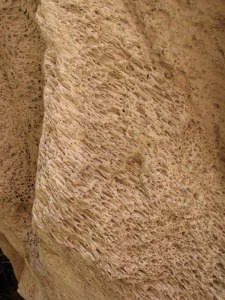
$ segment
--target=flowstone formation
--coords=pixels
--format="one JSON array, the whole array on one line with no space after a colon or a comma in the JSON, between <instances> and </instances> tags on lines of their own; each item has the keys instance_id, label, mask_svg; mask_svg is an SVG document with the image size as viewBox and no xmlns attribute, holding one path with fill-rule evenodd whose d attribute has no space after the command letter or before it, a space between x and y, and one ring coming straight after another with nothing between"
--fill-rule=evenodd
<instances>
[{"instance_id":1,"label":"flowstone formation","mask_svg":"<svg viewBox=\"0 0 225 300\"><path fill-rule=\"evenodd\" d=\"M12 262L19 282L19 292L27 300L162 300L225 299L225 255L224 185L225 173L225 44L225 3L221 0L152 0L97 0L43 0L39 2L17 0L1 2L1 55L2 77L0 89L3 106L1 123L2 143L2 162L0 212L0 246Z\"/></svg>"}]
</instances>

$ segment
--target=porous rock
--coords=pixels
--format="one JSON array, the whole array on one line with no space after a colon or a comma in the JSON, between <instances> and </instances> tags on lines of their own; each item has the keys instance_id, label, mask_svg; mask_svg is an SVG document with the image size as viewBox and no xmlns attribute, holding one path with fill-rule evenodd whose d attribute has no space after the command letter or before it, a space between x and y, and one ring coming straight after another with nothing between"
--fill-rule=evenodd
<instances>
[{"instance_id":1,"label":"porous rock","mask_svg":"<svg viewBox=\"0 0 225 300\"><path fill-rule=\"evenodd\" d=\"M221 0L152 0L97 0L41 0L35 15L36 5L22 1L2 1L1 12L4 16L0 22L4 33L0 60L3 66L1 85L1 94L3 105L1 124L3 169L0 177L2 184L0 230L10 258L12 247L25 267L20 273L20 292L26 299L113 300L224 299L225 257L224 209L225 149L225 90L224 86L225 64L225 3ZM43 124L39 150L40 128Z\"/></svg>"}]
</instances>

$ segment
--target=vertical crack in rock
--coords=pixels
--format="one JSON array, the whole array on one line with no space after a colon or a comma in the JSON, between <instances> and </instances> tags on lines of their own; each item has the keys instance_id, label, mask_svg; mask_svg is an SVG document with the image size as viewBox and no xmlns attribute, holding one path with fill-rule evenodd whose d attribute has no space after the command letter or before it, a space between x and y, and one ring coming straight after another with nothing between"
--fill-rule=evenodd
<instances>
[{"instance_id":1,"label":"vertical crack in rock","mask_svg":"<svg viewBox=\"0 0 225 300\"><path fill-rule=\"evenodd\" d=\"M37 160L38 156L38 150L41 133L43 117L43 77L42 66L45 46L40 34L35 15L37 7L38 1L16 0L2 0L0 4L0 114L0 166L0 230L7 238L12 249L18 252L20 256L30 263L37 258L36 249L36 238L31 229L32 209L34 198L34 192ZM11 259L13 255L13 251L8 251L7 256ZM4 242L0 234L0 246ZM17 277L21 275L17 273Z\"/></svg>"}]
</instances>

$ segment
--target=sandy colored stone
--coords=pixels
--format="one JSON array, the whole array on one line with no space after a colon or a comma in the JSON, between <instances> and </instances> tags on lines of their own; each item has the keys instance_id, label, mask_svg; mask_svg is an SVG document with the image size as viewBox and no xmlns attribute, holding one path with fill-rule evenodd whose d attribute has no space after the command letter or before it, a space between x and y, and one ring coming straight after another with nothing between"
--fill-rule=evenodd
<instances>
[{"instance_id":1,"label":"sandy colored stone","mask_svg":"<svg viewBox=\"0 0 225 300\"><path fill-rule=\"evenodd\" d=\"M0 25L4 34L0 35L1 54L0 61L4 70L0 84L1 101L3 106L1 122L3 168L1 170L0 231L25 264L24 271L20 271L20 291L26 300L182 300L217 300L225 298L225 235L224 231L225 127L225 90L224 86L225 68L225 3L221 0L171 0L167 1L157 0L97 0L42 0L35 15L36 6L31 6L32 1L3 1ZM21 35L23 25L31 44L28 48L26 39L21 44L16 40L8 38L9 31ZM20 57L15 53L19 47L24 54ZM42 124L41 142L37 149ZM20 9L29 12L22 15ZM10 189L10 181L14 188Z\"/></svg>"},{"instance_id":2,"label":"sandy colored stone","mask_svg":"<svg viewBox=\"0 0 225 300\"><path fill-rule=\"evenodd\" d=\"M14 267L16 275L21 285L25 287L23 293L26 299L32 299L32 291L28 291L31 286L37 285L38 278L33 278L33 273L37 272L39 266L37 243L38 238L32 231L31 221L32 219L32 209L34 198L34 191L38 150L42 124L43 114L43 74L42 69L44 50L45 46L40 34L35 15L37 5L37 1L1 0L0 3L0 138L0 242L0 246L4 252L10 259ZM25 277L29 278L29 281L24 281Z\"/></svg>"}]
</instances>

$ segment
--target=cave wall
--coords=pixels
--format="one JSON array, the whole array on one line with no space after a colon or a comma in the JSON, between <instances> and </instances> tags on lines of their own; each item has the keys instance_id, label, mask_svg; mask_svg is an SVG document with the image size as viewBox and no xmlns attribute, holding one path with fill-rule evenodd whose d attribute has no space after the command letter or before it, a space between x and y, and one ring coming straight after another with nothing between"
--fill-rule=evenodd
<instances>
[{"instance_id":1,"label":"cave wall","mask_svg":"<svg viewBox=\"0 0 225 300\"><path fill-rule=\"evenodd\" d=\"M2 157L6 166L0 178L4 183L3 195L0 200L2 219L0 223L0 230L24 260L25 268L21 275L20 292L27 299L44 300L63 299L90 300L123 299L127 300L202 299L225 299L224 280L224 249L225 239L224 230L225 98L224 78L225 72L225 5L223 1L193 0L148 1L114 0L97 1L81 0L41 0L35 16L36 6L30 7L30 1L4 1L2 23L4 35L9 36L7 30L21 32L20 23L24 25L29 38L20 44L13 37L5 42L0 60L8 75L1 82L2 99L5 106L2 119L5 139ZM14 54L19 44L26 55L20 59ZM39 149L38 145L42 123L43 127ZM12 190L9 183L11 179L14 183ZM16 76L10 76L13 69ZM25 80L21 72L26 73ZM41 70L42 64L45 80Z\"/></svg>"}]
</instances>

